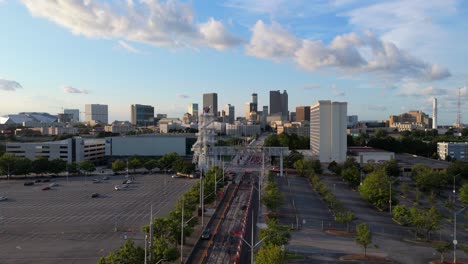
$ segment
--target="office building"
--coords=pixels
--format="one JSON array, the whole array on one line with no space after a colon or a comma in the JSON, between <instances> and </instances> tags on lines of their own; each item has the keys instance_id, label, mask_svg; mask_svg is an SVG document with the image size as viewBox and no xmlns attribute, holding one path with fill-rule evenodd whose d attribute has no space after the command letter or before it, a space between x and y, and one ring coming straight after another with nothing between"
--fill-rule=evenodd
<instances>
[{"instance_id":1,"label":"office building","mask_svg":"<svg viewBox=\"0 0 468 264\"><path fill-rule=\"evenodd\" d=\"M258 97L257 93L252 93L251 106L251 111L258 112Z\"/></svg>"},{"instance_id":2,"label":"office building","mask_svg":"<svg viewBox=\"0 0 468 264\"><path fill-rule=\"evenodd\" d=\"M192 117L193 122L198 122L199 111L198 104L199 103L192 103L188 105L188 112Z\"/></svg>"},{"instance_id":3,"label":"office building","mask_svg":"<svg viewBox=\"0 0 468 264\"><path fill-rule=\"evenodd\" d=\"M227 104L225 108L225 112L227 117L227 123L233 124L235 119L235 107L233 105L229 104Z\"/></svg>"},{"instance_id":4,"label":"office building","mask_svg":"<svg viewBox=\"0 0 468 264\"><path fill-rule=\"evenodd\" d=\"M468 161L468 142L438 142L437 144L437 148L438 154L440 159L449 161L452 160Z\"/></svg>"},{"instance_id":5,"label":"office building","mask_svg":"<svg viewBox=\"0 0 468 264\"><path fill-rule=\"evenodd\" d=\"M312 154L317 155L321 162L332 162L330 161L343 162L346 160L347 142L347 102L332 102L329 100L322 100L311 106L310 123L310 141Z\"/></svg>"},{"instance_id":6,"label":"office building","mask_svg":"<svg viewBox=\"0 0 468 264\"><path fill-rule=\"evenodd\" d=\"M203 94L203 109L205 109L209 108L209 113L213 114L214 116L218 116L218 97L217 93L205 93L207 94Z\"/></svg>"},{"instance_id":7,"label":"office building","mask_svg":"<svg viewBox=\"0 0 468 264\"><path fill-rule=\"evenodd\" d=\"M108 124L108 107L107 105L95 104L86 104L85 107L85 122L97 122L105 124Z\"/></svg>"},{"instance_id":8,"label":"office building","mask_svg":"<svg viewBox=\"0 0 468 264\"><path fill-rule=\"evenodd\" d=\"M80 113L79 109L64 109L64 114L71 114L72 116L72 122L79 122L80 120L79 115L80 117Z\"/></svg>"},{"instance_id":9,"label":"office building","mask_svg":"<svg viewBox=\"0 0 468 264\"><path fill-rule=\"evenodd\" d=\"M135 125L136 126L146 127L147 126L154 125L154 107L149 105L145 105L135 104L136 105L131 105L131 124Z\"/></svg>"},{"instance_id":10,"label":"office building","mask_svg":"<svg viewBox=\"0 0 468 264\"><path fill-rule=\"evenodd\" d=\"M297 107L296 108L296 121L310 121L310 106L299 106Z\"/></svg>"},{"instance_id":11,"label":"office building","mask_svg":"<svg viewBox=\"0 0 468 264\"><path fill-rule=\"evenodd\" d=\"M410 112L399 114L401 115L393 115L389 117L389 127L394 128L401 127L401 124L413 124L417 127L426 128L432 128L432 119L428 115L421 111L408 111Z\"/></svg>"},{"instance_id":12,"label":"office building","mask_svg":"<svg viewBox=\"0 0 468 264\"><path fill-rule=\"evenodd\" d=\"M437 129L437 98L433 98L433 105L432 122L432 129Z\"/></svg>"},{"instance_id":13,"label":"office building","mask_svg":"<svg viewBox=\"0 0 468 264\"><path fill-rule=\"evenodd\" d=\"M282 94L279 90L277 91L270 91L270 115L278 114L279 113L287 119L289 117L288 106L288 95L285 89L283 93Z\"/></svg>"},{"instance_id":14,"label":"office building","mask_svg":"<svg viewBox=\"0 0 468 264\"><path fill-rule=\"evenodd\" d=\"M349 115L351 116L347 116L347 127L350 128L356 128L358 124L358 116L356 115Z\"/></svg>"}]
</instances>

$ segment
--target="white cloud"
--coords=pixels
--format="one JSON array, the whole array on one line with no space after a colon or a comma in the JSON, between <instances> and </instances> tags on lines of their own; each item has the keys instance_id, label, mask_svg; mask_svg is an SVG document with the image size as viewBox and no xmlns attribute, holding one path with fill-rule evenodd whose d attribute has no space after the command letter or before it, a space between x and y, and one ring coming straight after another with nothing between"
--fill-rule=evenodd
<instances>
[{"instance_id":1,"label":"white cloud","mask_svg":"<svg viewBox=\"0 0 468 264\"><path fill-rule=\"evenodd\" d=\"M246 48L246 53L252 56L274 60L285 59L293 59L301 68L312 71L322 68L334 68L345 72L360 73L373 73L393 77L397 79L406 78L424 80L435 80L447 78L451 75L448 70L436 64L431 64L419 59L400 49L393 43L379 39L367 31L362 37L353 32L348 34L337 35L328 45L319 40L299 39L292 35L274 21L271 25L266 25L263 21L259 20L252 29L253 33L250 42Z\"/></svg>"},{"instance_id":2,"label":"white cloud","mask_svg":"<svg viewBox=\"0 0 468 264\"><path fill-rule=\"evenodd\" d=\"M200 25L199 29L204 39L206 44L211 47L219 50L223 50L239 45L242 41L238 38L234 36L229 33L221 22L214 19L210 17L209 21Z\"/></svg>"},{"instance_id":3,"label":"white cloud","mask_svg":"<svg viewBox=\"0 0 468 264\"><path fill-rule=\"evenodd\" d=\"M65 86L64 85L63 90L65 93L78 94L87 94L90 92L84 89L81 89L70 86Z\"/></svg>"},{"instance_id":4,"label":"white cloud","mask_svg":"<svg viewBox=\"0 0 468 264\"><path fill-rule=\"evenodd\" d=\"M147 0L119 2L109 2L84 0L66 1L32 0L21 0L33 16L45 18L69 30L74 34L94 38L117 39L166 47L212 47L218 49L223 49L237 45L241 42L226 30L221 22L211 18L208 22L197 25L191 5L177 0L162 1L158 0Z\"/></svg>"},{"instance_id":5,"label":"white cloud","mask_svg":"<svg viewBox=\"0 0 468 264\"><path fill-rule=\"evenodd\" d=\"M442 96L447 94L447 90L439 88L436 88L432 86L421 88L420 89L419 84L415 83L409 83L405 84L402 90L397 95L397 96L406 97L427 97L438 96Z\"/></svg>"},{"instance_id":6,"label":"white cloud","mask_svg":"<svg viewBox=\"0 0 468 264\"><path fill-rule=\"evenodd\" d=\"M279 24L274 21L270 26L265 24L262 20L258 20L251 30L252 32L252 36L249 43L246 47L246 53L249 55L261 58L266 58L276 60L291 57L297 49L299 45L299 41Z\"/></svg>"},{"instance_id":7,"label":"white cloud","mask_svg":"<svg viewBox=\"0 0 468 264\"><path fill-rule=\"evenodd\" d=\"M11 80L4 79L0 78L0 90L9 91L14 91L18 89L23 88L18 82Z\"/></svg>"},{"instance_id":8,"label":"white cloud","mask_svg":"<svg viewBox=\"0 0 468 264\"><path fill-rule=\"evenodd\" d=\"M132 53L141 53L140 50L137 49L126 42L122 40L119 40L118 42L119 46L128 51Z\"/></svg>"}]
</instances>

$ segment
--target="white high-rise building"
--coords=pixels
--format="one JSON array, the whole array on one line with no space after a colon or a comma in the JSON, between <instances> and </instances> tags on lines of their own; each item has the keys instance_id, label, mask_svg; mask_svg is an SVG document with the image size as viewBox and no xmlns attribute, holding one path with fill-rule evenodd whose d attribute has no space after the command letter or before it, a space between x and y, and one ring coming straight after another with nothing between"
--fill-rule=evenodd
<instances>
[{"instance_id":1,"label":"white high-rise building","mask_svg":"<svg viewBox=\"0 0 468 264\"><path fill-rule=\"evenodd\" d=\"M432 122L432 129L437 129L437 98L434 97L433 100L433 105Z\"/></svg>"},{"instance_id":2,"label":"white high-rise building","mask_svg":"<svg viewBox=\"0 0 468 264\"><path fill-rule=\"evenodd\" d=\"M322 162L332 162L330 161L342 162L346 161L347 141L346 129L347 129L347 102L332 102L329 100L322 100L324 101L319 101L314 105L311 106L310 123L310 142L312 154L317 155L321 163Z\"/></svg>"},{"instance_id":3,"label":"white high-rise building","mask_svg":"<svg viewBox=\"0 0 468 264\"><path fill-rule=\"evenodd\" d=\"M105 124L108 124L108 105L94 104L86 104L85 107L85 121L88 122L94 121L98 121Z\"/></svg>"}]
</instances>

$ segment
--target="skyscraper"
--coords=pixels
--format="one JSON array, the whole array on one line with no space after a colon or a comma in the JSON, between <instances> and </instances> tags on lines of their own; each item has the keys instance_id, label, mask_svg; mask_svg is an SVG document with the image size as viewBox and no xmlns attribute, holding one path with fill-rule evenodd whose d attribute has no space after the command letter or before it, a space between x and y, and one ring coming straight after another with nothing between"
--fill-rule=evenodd
<instances>
[{"instance_id":1,"label":"skyscraper","mask_svg":"<svg viewBox=\"0 0 468 264\"><path fill-rule=\"evenodd\" d=\"M282 116L287 118L289 116L288 107L288 95L286 89L282 94L279 90L277 91L270 91L270 115L281 113Z\"/></svg>"},{"instance_id":2,"label":"skyscraper","mask_svg":"<svg viewBox=\"0 0 468 264\"><path fill-rule=\"evenodd\" d=\"M347 102L331 102L329 99L324 101L319 101L314 105L311 106L310 121L310 144L312 153L318 156L321 162L332 162L330 161L343 162L346 160L347 142L347 137L346 133L347 125Z\"/></svg>"},{"instance_id":3,"label":"skyscraper","mask_svg":"<svg viewBox=\"0 0 468 264\"><path fill-rule=\"evenodd\" d=\"M64 114L68 114L72 115L72 122L78 122L80 121L79 114L79 109L64 109Z\"/></svg>"},{"instance_id":4,"label":"skyscraper","mask_svg":"<svg viewBox=\"0 0 468 264\"><path fill-rule=\"evenodd\" d=\"M131 105L131 123L134 125L139 126L143 126L154 125L154 107L149 105L145 105L135 104L136 105Z\"/></svg>"},{"instance_id":5,"label":"skyscraper","mask_svg":"<svg viewBox=\"0 0 468 264\"><path fill-rule=\"evenodd\" d=\"M227 122L231 124L234 123L235 117L235 107L233 105L229 104L227 104L225 110L226 115L228 118Z\"/></svg>"},{"instance_id":6,"label":"skyscraper","mask_svg":"<svg viewBox=\"0 0 468 264\"><path fill-rule=\"evenodd\" d=\"M257 112L258 112L258 97L257 93L252 93L252 105L251 107L252 111Z\"/></svg>"},{"instance_id":7,"label":"skyscraper","mask_svg":"<svg viewBox=\"0 0 468 264\"><path fill-rule=\"evenodd\" d=\"M209 113L214 114L212 115L217 116L218 114L218 98L217 93L205 93L207 94L203 94L203 109L205 109L208 107L210 108Z\"/></svg>"},{"instance_id":8,"label":"skyscraper","mask_svg":"<svg viewBox=\"0 0 468 264\"><path fill-rule=\"evenodd\" d=\"M198 107L198 103L192 103L188 105L188 114L189 112L192 116L192 121L193 119L195 123L196 122L198 121L198 114L199 116Z\"/></svg>"},{"instance_id":9,"label":"skyscraper","mask_svg":"<svg viewBox=\"0 0 468 264\"><path fill-rule=\"evenodd\" d=\"M296 108L296 121L310 121L310 106L299 106L297 107Z\"/></svg>"},{"instance_id":10,"label":"skyscraper","mask_svg":"<svg viewBox=\"0 0 468 264\"><path fill-rule=\"evenodd\" d=\"M94 104L86 104L85 107L85 121L88 122L94 121L98 121L105 124L108 124L108 105Z\"/></svg>"},{"instance_id":11,"label":"skyscraper","mask_svg":"<svg viewBox=\"0 0 468 264\"><path fill-rule=\"evenodd\" d=\"M433 105L432 122L432 129L437 129L437 98L434 97L433 100Z\"/></svg>"}]
</instances>

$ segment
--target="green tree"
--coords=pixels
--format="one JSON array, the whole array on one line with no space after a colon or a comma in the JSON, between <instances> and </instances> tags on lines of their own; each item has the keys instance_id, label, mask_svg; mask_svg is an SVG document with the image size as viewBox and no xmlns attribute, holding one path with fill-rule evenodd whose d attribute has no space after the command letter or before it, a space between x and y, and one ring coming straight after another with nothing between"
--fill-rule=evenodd
<instances>
[{"instance_id":1,"label":"green tree","mask_svg":"<svg viewBox=\"0 0 468 264\"><path fill-rule=\"evenodd\" d=\"M157 160L152 159L147 161L143 165L145 169L149 171L148 172L152 173L153 169L157 168L159 165Z\"/></svg>"},{"instance_id":2,"label":"green tree","mask_svg":"<svg viewBox=\"0 0 468 264\"><path fill-rule=\"evenodd\" d=\"M289 241L291 237L288 226L280 225L279 225L277 220L275 219L268 219L267 222L267 228L263 229L260 229L259 234L259 239L265 239L263 243L266 245L273 245L277 246L286 245Z\"/></svg>"},{"instance_id":3,"label":"green tree","mask_svg":"<svg viewBox=\"0 0 468 264\"><path fill-rule=\"evenodd\" d=\"M305 173L307 169L307 160L303 159L302 159L295 161L293 165L294 169L296 169L296 170L300 176L304 176Z\"/></svg>"},{"instance_id":4,"label":"green tree","mask_svg":"<svg viewBox=\"0 0 468 264\"><path fill-rule=\"evenodd\" d=\"M462 203L466 205L468 204L468 183L465 183L460 189L460 191L459 189L460 194L459 198Z\"/></svg>"},{"instance_id":5,"label":"green tree","mask_svg":"<svg viewBox=\"0 0 468 264\"><path fill-rule=\"evenodd\" d=\"M392 159L389 161L384 162L382 166L383 166L386 172L386 174L392 177L395 177L400 176L400 169L398 165L396 160L394 159Z\"/></svg>"},{"instance_id":6,"label":"green tree","mask_svg":"<svg viewBox=\"0 0 468 264\"><path fill-rule=\"evenodd\" d=\"M85 160L81 162L79 166L81 170L85 171L87 173L95 172L96 168L93 162L89 160Z\"/></svg>"},{"instance_id":7,"label":"green tree","mask_svg":"<svg viewBox=\"0 0 468 264\"><path fill-rule=\"evenodd\" d=\"M281 248L280 246L272 245L267 245L269 246L264 246L260 248L256 255L255 259L255 263L260 264L282 264L286 263L285 257L285 253Z\"/></svg>"},{"instance_id":8,"label":"green tree","mask_svg":"<svg viewBox=\"0 0 468 264\"><path fill-rule=\"evenodd\" d=\"M144 262L144 249L140 247L135 245L132 240L128 239L119 249L113 252L110 252L108 256L99 258L98 264L140 264Z\"/></svg>"},{"instance_id":9,"label":"green tree","mask_svg":"<svg viewBox=\"0 0 468 264\"><path fill-rule=\"evenodd\" d=\"M72 164L68 164L67 169L68 173L72 174L76 174L79 173L79 165L75 162L70 163Z\"/></svg>"},{"instance_id":10,"label":"green tree","mask_svg":"<svg viewBox=\"0 0 468 264\"><path fill-rule=\"evenodd\" d=\"M441 216L439 212L433 207L427 210L416 208L414 207L410 209L409 219L410 223L414 226L417 235L424 235L427 241L429 238L430 232L437 230L441 228Z\"/></svg>"},{"instance_id":11,"label":"green tree","mask_svg":"<svg viewBox=\"0 0 468 264\"><path fill-rule=\"evenodd\" d=\"M15 175L26 175L30 173L32 164L31 160L28 159L23 157L18 157L16 161L15 170Z\"/></svg>"},{"instance_id":12,"label":"green tree","mask_svg":"<svg viewBox=\"0 0 468 264\"><path fill-rule=\"evenodd\" d=\"M445 253L450 251L451 249L451 243L445 241L441 241L437 243L436 244L435 248L440 254L440 263L445 263L444 259L444 255Z\"/></svg>"},{"instance_id":13,"label":"green tree","mask_svg":"<svg viewBox=\"0 0 468 264\"><path fill-rule=\"evenodd\" d=\"M361 196L378 208L382 210L386 210L389 206L390 190L390 181L384 170L380 169L368 174L363 183L359 188ZM392 189L392 203L396 204L397 200L394 197L394 189Z\"/></svg>"},{"instance_id":14,"label":"green tree","mask_svg":"<svg viewBox=\"0 0 468 264\"><path fill-rule=\"evenodd\" d=\"M48 159L44 157L39 157L41 158L38 158L33 161L32 162L32 172L38 174L43 174L49 172L50 168L51 168L50 163Z\"/></svg>"},{"instance_id":15,"label":"green tree","mask_svg":"<svg viewBox=\"0 0 468 264\"><path fill-rule=\"evenodd\" d=\"M177 153L174 152L166 154L159 159L158 162L160 165L161 169L166 170L171 169L174 163L177 159L179 157Z\"/></svg>"},{"instance_id":16,"label":"green tree","mask_svg":"<svg viewBox=\"0 0 468 264\"><path fill-rule=\"evenodd\" d=\"M406 225L408 221L409 213L408 209L403 205L398 205L394 207L393 206L392 214L394 219L399 223L403 225Z\"/></svg>"},{"instance_id":17,"label":"green tree","mask_svg":"<svg viewBox=\"0 0 468 264\"><path fill-rule=\"evenodd\" d=\"M270 182L265 190L262 202L266 206L269 211L276 211L282 204L282 196L276 184Z\"/></svg>"},{"instance_id":18,"label":"green tree","mask_svg":"<svg viewBox=\"0 0 468 264\"><path fill-rule=\"evenodd\" d=\"M56 174L66 171L67 166L67 162L65 160L59 159L54 159L49 162L50 166L49 171Z\"/></svg>"},{"instance_id":19,"label":"green tree","mask_svg":"<svg viewBox=\"0 0 468 264\"><path fill-rule=\"evenodd\" d=\"M350 167L342 170L341 174L343 179L348 182L351 186L351 187L355 188L355 187L359 186L360 182L360 173L357 167Z\"/></svg>"},{"instance_id":20,"label":"green tree","mask_svg":"<svg viewBox=\"0 0 468 264\"><path fill-rule=\"evenodd\" d=\"M353 212L352 212L348 210L344 210L346 211L341 211L336 213L335 216L335 221L339 223L346 224L347 228L348 233L349 231L349 225L352 221L356 219L356 217Z\"/></svg>"},{"instance_id":21,"label":"green tree","mask_svg":"<svg viewBox=\"0 0 468 264\"><path fill-rule=\"evenodd\" d=\"M6 153L0 157L0 170L1 174L7 175L8 178L11 177L11 176L15 170L15 167L18 159L14 154Z\"/></svg>"},{"instance_id":22,"label":"green tree","mask_svg":"<svg viewBox=\"0 0 468 264\"><path fill-rule=\"evenodd\" d=\"M129 168L134 170L133 171L135 174L136 170L137 169L138 169L142 167L142 164L139 158L135 157L131 159L128 163Z\"/></svg>"},{"instance_id":23,"label":"green tree","mask_svg":"<svg viewBox=\"0 0 468 264\"><path fill-rule=\"evenodd\" d=\"M311 162L311 166L313 170L316 174L320 174L319 175L323 173L323 170L321 164L319 160L312 160Z\"/></svg>"},{"instance_id":24,"label":"green tree","mask_svg":"<svg viewBox=\"0 0 468 264\"><path fill-rule=\"evenodd\" d=\"M408 183L407 182L403 182L400 187L400 189L403 194L404 196L405 194L405 196L409 194L411 190L410 191L410 187Z\"/></svg>"},{"instance_id":25,"label":"green tree","mask_svg":"<svg viewBox=\"0 0 468 264\"><path fill-rule=\"evenodd\" d=\"M126 166L126 162L122 160L115 160L112 164L112 169L114 173L115 173L125 170Z\"/></svg>"},{"instance_id":26,"label":"green tree","mask_svg":"<svg viewBox=\"0 0 468 264\"><path fill-rule=\"evenodd\" d=\"M367 256L367 250L368 246L372 243L372 234L369 228L368 224L364 223L360 223L362 224L357 225L357 231L356 235L355 242L360 245L364 248L364 255Z\"/></svg>"}]
</instances>

